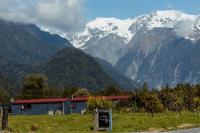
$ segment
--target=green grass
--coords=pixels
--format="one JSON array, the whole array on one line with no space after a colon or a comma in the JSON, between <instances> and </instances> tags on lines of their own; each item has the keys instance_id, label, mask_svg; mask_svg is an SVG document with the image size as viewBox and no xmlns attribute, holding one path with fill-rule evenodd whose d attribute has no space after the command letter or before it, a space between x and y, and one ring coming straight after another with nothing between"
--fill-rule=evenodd
<instances>
[{"instance_id":1,"label":"green grass","mask_svg":"<svg viewBox=\"0 0 200 133\"><path fill-rule=\"evenodd\" d=\"M189 112L182 112L181 116L177 113L171 112L164 112L166 113L162 113L154 114L156 115L152 118L150 114L144 113L113 113L113 132L128 132L139 131L160 130L160 131L167 130L173 130L178 128L199 127L200 125L200 116L198 115L194 115L193 113ZM74 114L70 115L60 115L50 116L46 115L30 116L10 116L9 119L9 130L19 133L35 132L42 133L92 133L91 129L92 125L92 116L91 114L83 115L77 114Z\"/></svg>"}]
</instances>

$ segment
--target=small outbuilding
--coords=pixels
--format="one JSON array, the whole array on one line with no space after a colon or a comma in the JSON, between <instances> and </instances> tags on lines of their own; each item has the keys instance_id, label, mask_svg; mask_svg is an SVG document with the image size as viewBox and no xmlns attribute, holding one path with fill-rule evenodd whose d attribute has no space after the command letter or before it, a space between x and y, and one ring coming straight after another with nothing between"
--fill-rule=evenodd
<instances>
[{"instance_id":1,"label":"small outbuilding","mask_svg":"<svg viewBox=\"0 0 200 133\"><path fill-rule=\"evenodd\" d=\"M48 98L44 99L37 99L21 100L17 100L13 102L12 103L12 114L15 115L31 115L48 114L66 114L70 113L70 102L69 98Z\"/></svg>"}]
</instances>

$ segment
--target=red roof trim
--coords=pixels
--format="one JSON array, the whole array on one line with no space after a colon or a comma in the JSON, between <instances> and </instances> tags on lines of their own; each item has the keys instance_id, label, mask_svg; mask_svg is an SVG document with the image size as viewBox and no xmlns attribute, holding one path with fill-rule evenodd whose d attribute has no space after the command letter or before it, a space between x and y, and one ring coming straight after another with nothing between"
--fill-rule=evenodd
<instances>
[{"instance_id":1,"label":"red roof trim","mask_svg":"<svg viewBox=\"0 0 200 133\"><path fill-rule=\"evenodd\" d=\"M17 100L14 102L12 103L15 104L26 104L41 103L51 103L64 102L69 100L69 98L48 98L46 99L36 99L22 100Z\"/></svg>"},{"instance_id":2,"label":"red roof trim","mask_svg":"<svg viewBox=\"0 0 200 133\"><path fill-rule=\"evenodd\" d=\"M129 96L100 96L103 97L108 100L114 101L119 100L125 100L129 98ZM86 102L88 99L88 97L74 97L74 98L70 100L73 102Z\"/></svg>"},{"instance_id":3,"label":"red roof trim","mask_svg":"<svg viewBox=\"0 0 200 133\"><path fill-rule=\"evenodd\" d=\"M81 97L73 97L75 98L71 99L71 102L84 102L88 100L88 97L83 97L85 96Z\"/></svg>"},{"instance_id":4,"label":"red roof trim","mask_svg":"<svg viewBox=\"0 0 200 133\"><path fill-rule=\"evenodd\" d=\"M55 103L68 101L75 102L85 102L87 101L89 97L81 96L83 97L74 97L73 99L65 98L55 98L39 99L32 99L24 100L26 99L21 100L17 100L12 103L13 104L27 104L42 103ZM125 100L129 98L129 96L100 96L103 97L108 100L114 101L119 100Z\"/></svg>"}]
</instances>

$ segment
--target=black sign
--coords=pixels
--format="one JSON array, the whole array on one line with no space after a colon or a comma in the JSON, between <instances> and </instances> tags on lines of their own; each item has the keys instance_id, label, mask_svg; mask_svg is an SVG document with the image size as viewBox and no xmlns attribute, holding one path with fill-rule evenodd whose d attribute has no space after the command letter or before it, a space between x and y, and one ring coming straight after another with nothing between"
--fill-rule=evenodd
<instances>
[{"instance_id":1,"label":"black sign","mask_svg":"<svg viewBox=\"0 0 200 133\"><path fill-rule=\"evenodd\" d=\"M110 120L109 116L110 118L109 112L103 112L99 111L99 117L98 115L99 123L99 128L109 128L110 126L110 121L108 120Z\"/></svg>"}]
</instances>

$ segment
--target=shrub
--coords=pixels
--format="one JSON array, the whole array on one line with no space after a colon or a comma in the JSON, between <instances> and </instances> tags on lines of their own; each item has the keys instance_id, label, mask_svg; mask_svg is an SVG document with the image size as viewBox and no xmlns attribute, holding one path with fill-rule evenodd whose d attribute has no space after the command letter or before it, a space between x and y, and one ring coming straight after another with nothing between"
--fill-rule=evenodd
<instances>
[{"instance_id":1,"label":"shrub","mask_svg":"<svg viewBox=\"0 0 200 133\"><path fill-rule=\"evenodd\" d=\"M31 125L31 131L36 131L40 128L35 124Z\"/></svg>"},{"instance_id":2,"label":"shrub","mask_svg":"<svg viewBox=\"0 0 200 133\"><path fill-rule=\"evenodd\" d=\"M104 98L105 97L96 96L98 97L90 96L87 103L87 109L90 111L92 111L96 109L96 108L100 110L106 110L111 108L112 106L112 101L110 101Z\"/></svg>"},{"instance_id":3,"label":"shrub","mask_svg":"<svg viewBox=\"0 0 200 133\"><path fill-rule=\"evenodd\" d=\"M200 98L198 97L196 97L193 99L194 109L195 114L197 114L197 113L200 109Z\"/></svg>"},{"instance_id":4,"label":"shrub","mask_svg":"<svg viewBox=\"0 0 200 133\"><path fill-rule=\"evenodd\" d=\"M169 105L169 109L172 111L179 112L179 114L180 114L184 107L184 103L182 97L179 96L175 94L171 95L171 101Z\"/></svg>"},{"instance_id":5,"label":"shrub","mask_svg":"<svg viewBox=\"0 0 200 133\"><path fill-rule=\"evenodd\" d=\"M141 100L143 104L143 106L147 113L148 112L152 114L153 117L154 113L161 112L164 110L163 104L162 104L160 100L156 94L152 92L147 92L149 93L145 93L141 98Z\"/></svg>"}]
</instances>

